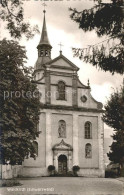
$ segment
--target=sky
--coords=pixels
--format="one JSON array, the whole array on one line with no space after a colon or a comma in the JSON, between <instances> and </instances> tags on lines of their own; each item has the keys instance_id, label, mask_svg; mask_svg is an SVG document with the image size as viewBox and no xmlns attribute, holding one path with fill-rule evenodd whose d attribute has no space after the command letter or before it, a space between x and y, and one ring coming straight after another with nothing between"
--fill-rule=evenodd
<instances>
[{"instance_id":1,"label":"sky","mask_svg":"<svg viewBox=\"0 0 124 195\"><path fill-rule=\"evenodd\" d=\"M116 88L120 86L122 82L123 77L118 74L114 74L114 77L111 73L102 71L97 69L90 64L87 64L77 58L73 58L72 47L82 48L92 44L95 44L99 42L104 39L99 39L94 31L85 33L79 28L77 23L76 23L70 19L70 10L69 12L68 7L75 8L79 11L90 8L94 5L94 2L90 0L69 0L57 1L46 1L47 6L46 7L46 20L48 35L51 44L53 48L52 51L52 58L58 57L60 48L59 45L60 41L63 45L62 50L63 54L70 60L80 68L78 74L81 81L86 85L88 79L90 80L91 92L93 96L96 100L101 102L105 104L110 95L114 90ZM25 7L25 17L33 24L37 24L41 33L42 28L43 18L43 1L37 0L31 0L29 1L24 1ZM22 40L22 44L26 45L27 50L28 62L29 65L34 66L35 62L37 58L37 50L36 48L39 42L41 34L34 36L33 40L28 41Z\"/></svg>"},{"instance_id":2,"label":"sky","mask_svg":"<svg viewBox=\"0 0 124 195\"><path fill-rule=\"evenodd\" d=\"M70 19L70 13L69 8L75 8L80 11L91 8L95 3L91 0L61 0L63 1L57 0L49 0L44 2L47 4L46 9L46 19L47 29L49 40L52 46L52 59L58 56L60 48L59 43L61 42L63 46L62 49L63 55L71 61L80 68L79 73L78 71L79 78L83 84L87 85L88 78L90 80L91 92L92 96L98 101L102 102L104 105L112 92L118 87L122 84L123 77L118 74L111 75L111 73L102 71L97 69L90 64L87 64L77 58L73 58L72 47L79 48L87 47L89 45L99 43L107 37L102 38L98 38L95 31L87 32L86 33L79 29L78 24ZM24 11L25 21L29 21L33 25L38 25L40 31L41 33L43 21L43 9L44 9L43 5L44 1L38 0L23 0L24 6ZM40 40L41 34L36 34L33 39L28 41L24 38L21 39L20 44L26 46L28 59L27 62L27 66L34 66L37 59L37 50L36 48ZM7 32L4 28L4 25L1 25L2 32L5 32L0 34L0 39L6 36L10 37ZM106 129L109 128L105 126Z\"/></svg>"}]
</instances>

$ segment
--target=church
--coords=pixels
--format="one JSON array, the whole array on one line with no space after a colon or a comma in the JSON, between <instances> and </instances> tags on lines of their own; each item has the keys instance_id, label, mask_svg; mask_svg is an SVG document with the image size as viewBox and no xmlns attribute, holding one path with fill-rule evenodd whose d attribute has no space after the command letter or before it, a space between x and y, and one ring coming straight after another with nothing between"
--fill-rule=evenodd
<instances>
[{"instance_id":1,"label":"church","mask_svg":"<svg viewBox=\"0 0 124 195\"><path fill-rule=\"evenodd\" d=\"M21 172L21 176L30 177L45 176L49 175L48 170L48 165L54 165L57 173L66 175L69 172L71 172L74 165L78 165L80 169L78 173L79 176L96 177L104 177L104 150L103 146L104 142L104 128L102 118L103 109L102 108L102 103L96 101L91 95L91 89L89 83L85 85L79 80L78 75L79 68L60 52L59 56L54 59L51 59L52 46L49 41L48 36L46 25L45 12L44 10L43 28L42 29L41 38L37 47L38 54L38 58L35 65L33 74L35 82L36 82L41 95L40 100L42 104L42 107L40 115L39 127L40 134L36 141L37 153L36 159L31 158L25 159L23 163L23 167Z\"/></svg>"}]
</instances>

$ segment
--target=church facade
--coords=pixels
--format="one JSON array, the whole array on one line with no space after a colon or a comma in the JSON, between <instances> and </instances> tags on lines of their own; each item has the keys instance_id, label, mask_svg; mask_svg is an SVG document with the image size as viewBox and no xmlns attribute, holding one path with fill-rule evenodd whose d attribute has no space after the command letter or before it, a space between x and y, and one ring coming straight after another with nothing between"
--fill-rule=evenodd
<instances>
[{"instance_id":1,"label":"church facade","mask_svg":"<svg viewBox=\"0 0 124 195\"><path fill-rule=\"evenodd\" d=\"M51 53L52 47L49 41L47 33L45 17L45 12L44 17L42 32L40 41L37 47L38 53L38 57L37 61L35 65L34 75L34 79L36 82L39 90L41 94L40 98L42 103L42 107L40 116L39 127L40 134L36 141L37 151L37 156L35 160L31 158L25 160L23 164L23 168L21 174L23 176L48 176L48 169L47 171L49 165L54 165L56 171L60 174L67 174L70 170L71 172L74 165L78 165L80 168L78 175L83 176L96 177L104 177L104 154L103 150L104 130L102 118L102 114L103 112L101 103L94 100L90 93L91 91L89 84L86 86L80 82L78 76L78 72L79 68L74 64L67 59L60 50L60 55L54 59L51 59Z\"/></svg>"}]
</instances>

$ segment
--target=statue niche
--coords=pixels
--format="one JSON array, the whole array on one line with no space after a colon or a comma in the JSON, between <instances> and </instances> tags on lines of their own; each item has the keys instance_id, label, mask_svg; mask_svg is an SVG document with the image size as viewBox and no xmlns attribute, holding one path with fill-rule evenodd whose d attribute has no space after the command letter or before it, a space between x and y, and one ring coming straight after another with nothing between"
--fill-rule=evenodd
<instances>
[{"instance_id":1,"label":"statue niche","mask_svg":"<svg viewBox=\"0 0 124 195\"><path fill-rule=\"evenodd\" d=\"M59 124L58 133L58 137L61 138L66 138L66 124L64 120L60 120L58 126Z\"/></svg>"}]
</instances>

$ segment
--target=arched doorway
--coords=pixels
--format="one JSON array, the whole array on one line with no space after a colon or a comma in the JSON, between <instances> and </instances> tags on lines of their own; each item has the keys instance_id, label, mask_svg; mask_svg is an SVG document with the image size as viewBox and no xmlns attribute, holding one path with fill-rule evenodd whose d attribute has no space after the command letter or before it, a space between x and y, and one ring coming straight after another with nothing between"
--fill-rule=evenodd
<instances>
[{"instance_id":1,"label":"arched doorway","mask_svg":"<svg viewBox=\"0 0 124 195\"><path fill-rule=\"evenodd\" d=\"M66 175L67 173L67 157L64 155L60 155L58 158L58 173L61 174Z\"/></svg>"}]
</instances>

